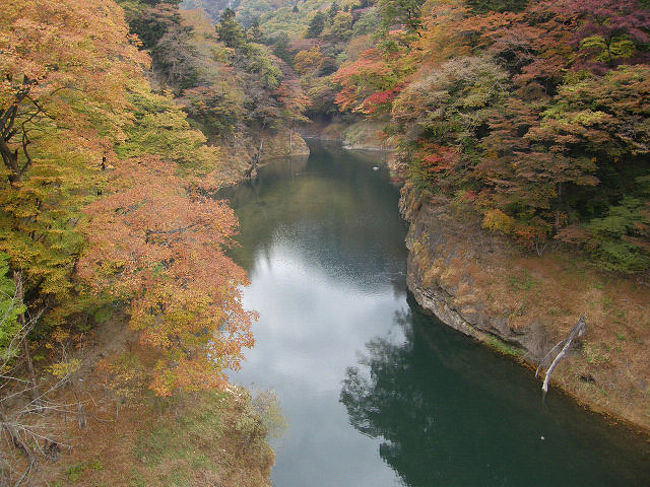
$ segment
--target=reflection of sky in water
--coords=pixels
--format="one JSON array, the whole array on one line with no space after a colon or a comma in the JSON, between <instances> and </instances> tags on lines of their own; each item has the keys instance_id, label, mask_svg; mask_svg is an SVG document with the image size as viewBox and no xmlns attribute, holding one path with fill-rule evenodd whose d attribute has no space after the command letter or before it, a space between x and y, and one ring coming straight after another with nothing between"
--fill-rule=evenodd
<instances>
[{"instance_id":1,"label":"reflection of sky in water","mask_svg":"<svg viewBox=\"0 0 650 487\"><path fill-rule=\"evenodd\" d=\"M369 290L391 281L398 292L405 292L404 275L406 256L404 241L407 226L399 217L397 211L399 191L387 182L386 170L372 171L373 165L356 154L347 154L334 158L328 151L314 151L308 161L300 163L300 176L293 176L289 165L278 162L262 168L259 179L222 192L220 196L230 199L241 222L241 231L238 237L241 247L233 249L232 255L247 271L251 270L260 254L267 254L281 240L312 267L318 267L334 278L343 280L354 286Z\"/></svg>"},{"instance_id":2,"label":"reflection of sky in water","mask_svg":"<svg viewBox=\"0 0 650 487\"><path fill-rule=\"evenodd\" d=\"M242 370L232 377L236 383L275 390L290 427L278 444L272 478L276 487L380 487L407 484L412 487L487 485L537 486L564 485L645 485L638 479L650 478L649 445L609 430L601 419L592 417L552 389L545 404L541 403L538 383L529 372L408 307L405 295L404 272L406 257L404 246L405 227L397 213L397 190L388 184L385 171L372 171L371 163L355 155L316 150L297 166L278 164L263 167L260 179L223 193L231 199L241 222L240 247L233 250L233 257L247 269L252 285L244 291L244 305L261 313L254 330L257 346L246 352Z\"/></svg>"},{"instance_id":3,"label":"reflection of sky in water","mask_svg":"<svg viewBox=\"0 0 650 487\"><path fill-rule=\"evenodd\" d=\"M404 296L396 297L392 286L388 283L361 290L344 275L337 278L327 273L318 265L306 260L285 241L278 241L266 255L258 255L251 276L252 285L244 292L244 303L247 308L257 310L261 317L255 328L256 348L247 351L243 369L233 378L236 382L261 388L271 387L275 390L290 427L276 449L276 462L272 477L275 485L364 486L400 485L398 477L378 456L380 440L361 435L350 425L346 409L338 400L347 367L355 363L366 342L376 335L388 337L397 344L404 341L402 329L393 322L394 311L406 305Z\"/></svg>"}]
</instances>

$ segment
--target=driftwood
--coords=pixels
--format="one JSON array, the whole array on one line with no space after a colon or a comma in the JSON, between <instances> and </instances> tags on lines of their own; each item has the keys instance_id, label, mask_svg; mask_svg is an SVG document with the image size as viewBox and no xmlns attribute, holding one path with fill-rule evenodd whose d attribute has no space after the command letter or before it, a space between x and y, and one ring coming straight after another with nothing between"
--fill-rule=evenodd
<instances>
[{"instance_id":1,"label":"driftwood","mask_svg":"<svg viewBox=\"0 0 650 487\"><path fill-rule=\"evenodd\" d=\"M571 330L568 336L556 344L546 355L541 361L536 371L535 377L538 377L540 370L554 351L562 346L561 350L555 357L547 370L545 378L542 387L545 396L548 391L548 386L550 379L552 373L559 363L566 355L573 341L577 337L582 337L586 332L586 315L581 315L576 324Z\"/></svg>"}]
</instances>

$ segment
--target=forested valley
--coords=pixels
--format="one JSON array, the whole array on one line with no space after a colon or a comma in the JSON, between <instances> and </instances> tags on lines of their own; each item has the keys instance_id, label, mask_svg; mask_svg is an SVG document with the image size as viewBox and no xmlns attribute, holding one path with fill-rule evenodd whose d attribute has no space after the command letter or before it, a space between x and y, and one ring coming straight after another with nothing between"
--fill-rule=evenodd
<instances>
[{"instance_id":1,"label":"forested valley","mask_svg":"<svg viewBox=\"0 0 650 487\"><path fill-rule=\"evenodd\" d=\"M581 392L563 381L561 386L580 399L647 432L650 427L647 348L650 332L647 302L650 270L650 4L643 0L1 0L0 17L0 292L0 485L267 485L274 455L265 439L284 422L272 392L253 394L228 382L228 372L240 368L244 349L253 347L256 312L242 306L242 288L248 284L247 272L231 258L239 228L235 212L217 193L221 188L254 178L266 160L310 153L303 137L342 140L348 147L386 149L392 182L401 186L400 212L412 222L423 208L443 212L457 224L492 238L532 269L549 258L585 283L585 272L618 296L600 298L596 340L584 349L588 364L573 374L588 385L600 377L588 367L621 370L607 340L626 348L635 386L618 399L606 391ZM508 324L515 332L541 306L550 318L576 311L532 302L531 289L559 302L556 284L524 271L503 278L514 299ZM408 247L430 285L444 273L419 241ZM482 300L509 303L486 283Z\"/></svg>"}]
</instances>

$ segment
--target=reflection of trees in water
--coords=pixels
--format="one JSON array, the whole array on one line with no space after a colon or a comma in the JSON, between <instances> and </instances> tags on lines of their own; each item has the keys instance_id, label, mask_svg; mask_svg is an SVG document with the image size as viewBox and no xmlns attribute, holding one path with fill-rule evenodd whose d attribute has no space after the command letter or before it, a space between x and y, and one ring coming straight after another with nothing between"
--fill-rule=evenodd
<instances>
[{"instance_id":1,"label":"reflection of trees in water","mask_svg":"<svg viewBox=\"0 0 650 487\"><path fill-rule=\"evenodd\" d=\"M377 338L366 344L367 352L361 361L362 367L349 367L339 400L346 406L352 425L366 435L383 438L380 448L380 457L399 474L407 485L431 485L431 472L428 468L437 449L433 425L435 413L435 398L431 397L428 388L420 386L418 365L414 351L413 329L409 326L407 314L398 312L395 319L402 324L406 335L406 343L396 344L385 338Z\"/></svg>"},{"instance_id":2,"label":"reflection of trees in water","mask_svg":"<svg viewBox=\"0 0 650 487\"><path fill-rule=\"evenodd\" d=\"M351 424L362 433L380 439L380 456L410 487L485 485L636 485L649 473L647 459L648 446L641 440L609 427L562 398L555 397L547 410L542 406L537 384L533 384L524 370L442 327L416 312L397 312L395 319L404 329L406 341L398 344L382 337L372 340L358 366L348 368L340 397L348 412Z\"/></svg>"},{"instance_id":3,"label":"reflection of trees in water","mask_svg":"<svg viewBox=\"0 0 650 487\"><path fill-rule=\"evenodd\" d=\"M259 180L222 192L220 196L231 199L241 222L240 247L233 251L233 257L250 272L258 255L270 255L270 251L278 241L289 242L292 251L298 252L310 262L316 264L332 277L344 280L362 288L373 287L378 283L393 282L397 290L403 292L406 254L404 239L406 228L397 211L398 192L389 184L383 171L373 171L371 160L379 160L380 155L371 156L316 149L308 161L277 161L261 169Z\"/></svg>"}]
</instances>

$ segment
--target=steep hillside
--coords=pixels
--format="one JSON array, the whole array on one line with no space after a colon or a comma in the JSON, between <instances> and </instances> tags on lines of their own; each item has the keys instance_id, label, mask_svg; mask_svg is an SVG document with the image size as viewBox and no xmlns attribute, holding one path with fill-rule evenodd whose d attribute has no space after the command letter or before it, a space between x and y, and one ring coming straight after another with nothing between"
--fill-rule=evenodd
<instances>
[{"instance_id":1,"label":"steep hillside","mask_svg":"<svg viewBox=\"0 0 650 487\"><path fill-rule=\"evenodd\" d=\"M272 461L259 408L253 411L248 400L223 393L230 390L225 370L238 368L243 350L254 343L250 327L256 316L241 305L241 287L247 283L246 273L225 254L239 225L230 207L212 196L222 185L252 174L268 140L275 154L306 151L304 143L293 131L294 122L302 119L303 101L289 70L263 46L252 41L238 24L222 22L217 31L199 14L182 14L176 2L67 0L39 2L20 0L6 6L0 19L0 170L2 210L0 217L0 438L0 484L19 485L49 474L69 483L100 475L138 485L162 474L171 476L159 485L176 482L168 469L177 460L177 475L223 478L236 475L252 479L250 485L266 485ZM157 451L142 431L143 449L172 458L171 465L152 465L128 448L121 450L125 464L132 462L136 471L125 474L117 455L97 461L113 444L90 442L89 434L117 435L105 440L119 442L127 432L133 441L143 423L164 435L186 435L190 444ZM191 429L205 426L224 435L231 451L227 459L210 457L195 469L187 462L188 448L205 448L205 437ZM178 427L159 424L155 412L171 408Z\"/></svg>"}]
</instances>

